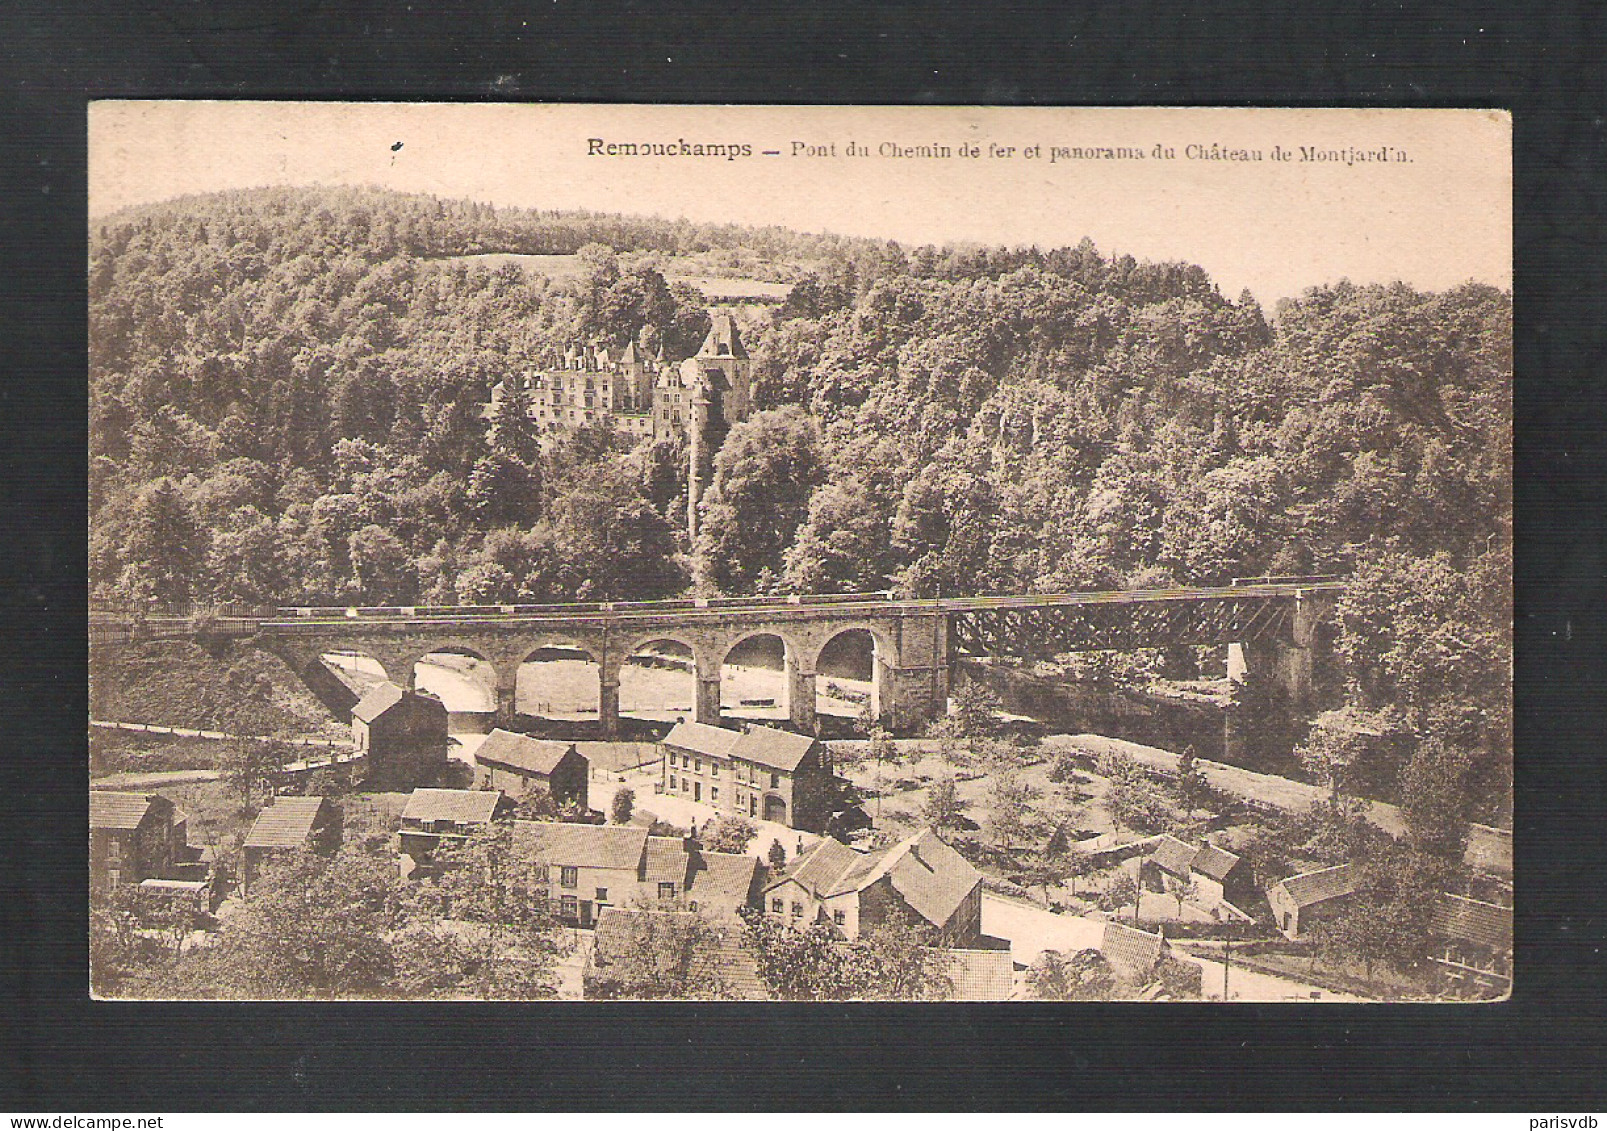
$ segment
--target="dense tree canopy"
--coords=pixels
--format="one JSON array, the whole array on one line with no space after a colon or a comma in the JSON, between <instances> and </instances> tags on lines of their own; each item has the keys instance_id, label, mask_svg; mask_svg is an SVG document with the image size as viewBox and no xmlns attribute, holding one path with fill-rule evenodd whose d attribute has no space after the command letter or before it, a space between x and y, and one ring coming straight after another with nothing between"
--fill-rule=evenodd
<instances>
[{"instance_id":1,"label":"dense tree canopy","mask_svg":"<svg viewBox=\"0 0 1607 1131\"><path fill-rule=\"evenodd\" d=\"M1342 679L1331 705L1395 713L1410 741L1434 739L1411 789L1429 824L1465 810L1440 796L1448 780L1482 799L1473 816L1500 817L1510 773L1511 296L1474 283L1431 295L1400 284L1316 287L1267 315L1248 294L1229 300L1197 266L1106 257L1095 248L935 248L628 217L514 211L369 190L273 189L190 198L116 215L91 233L91 579L97 597L156 606L200 602L490 601L672 596L697 577L725 592L891 589L920 595L1225 582L1238 575L1316 572L1350 574L1335 641ZM662 344L672 358L693 349L707 325L701 296L666 275L665 256L796 284L785 303L743 313L758 411L716 453L695 547L684 536L685 451L672 442L637 449L598 428L539 445L508 398L494 421L479 415L493 385L549 361L575 342ZM469 256L495 252L572 254L579 273L552 278Z\"/></svg>"}]
</instances>

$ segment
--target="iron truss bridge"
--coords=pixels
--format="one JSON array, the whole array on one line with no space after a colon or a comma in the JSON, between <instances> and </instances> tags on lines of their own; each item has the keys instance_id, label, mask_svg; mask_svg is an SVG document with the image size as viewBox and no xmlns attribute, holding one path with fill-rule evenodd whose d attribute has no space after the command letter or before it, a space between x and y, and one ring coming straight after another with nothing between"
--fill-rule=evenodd
<instances>
[{"instance_id":1,"label":"iron truss bridge","mask_svg":"<svg viewBox=\"0 0 1607 1131\"><path fill-rule=\"evenodd\" d=\"M949 617L950 644L956 651L976 655L1040 656L1068 652L1243 643L1267 639L1290 639L1296 611L1301 601L1343 592L1344 582L1323 578L1241 584L1228 587L951 599L938 602Z\"/></svg>"}]
</instances>

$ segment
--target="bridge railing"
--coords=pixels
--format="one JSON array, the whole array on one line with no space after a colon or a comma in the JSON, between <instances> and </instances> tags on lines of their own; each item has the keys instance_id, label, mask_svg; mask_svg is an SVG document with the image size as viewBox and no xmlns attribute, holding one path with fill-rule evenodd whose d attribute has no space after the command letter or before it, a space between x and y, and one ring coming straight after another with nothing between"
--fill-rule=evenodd
<instances>
[{"instance_id":1,"label":"bridge railing","mask_svg":"<svg viewBox=\"0 0 1607 1131\"><path fill-rule=\"evenodd\" d=\"M274 611L280 620L351 620L369 618L463 619L576 614L607 612L640 612L655 613L712 609L786 608L807 604L817 606L894 600L891 591L869 593L696 598L643 601L620 601L531 604L431 606L280 606Z\"/></svg>"}]
</instances>

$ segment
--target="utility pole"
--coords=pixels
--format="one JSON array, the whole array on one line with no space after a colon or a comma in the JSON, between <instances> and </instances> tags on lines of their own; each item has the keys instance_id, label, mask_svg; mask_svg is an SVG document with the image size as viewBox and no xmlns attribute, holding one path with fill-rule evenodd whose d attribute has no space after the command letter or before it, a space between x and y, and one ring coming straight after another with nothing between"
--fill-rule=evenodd
<instances>
[{"instance_id":1,"label":"utility pole","mask_svg":"<svg viewBox=\"0 0 1607 1131\"><path fill-rule=\"evenodd\" d=\"M1231 933L1226 937L1223 955L1223 998L1224 1004L1230 1000L1228 983L1231 954L1232 938Z\"/></svg>"}]
</instances>

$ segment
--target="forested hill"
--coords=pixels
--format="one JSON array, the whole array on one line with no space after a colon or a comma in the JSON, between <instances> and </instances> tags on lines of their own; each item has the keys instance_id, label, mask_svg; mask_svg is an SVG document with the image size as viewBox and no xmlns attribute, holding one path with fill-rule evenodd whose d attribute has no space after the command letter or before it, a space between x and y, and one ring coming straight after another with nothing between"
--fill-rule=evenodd
<instances>
[{"instance_id":1,"label":"forested hill","mask_svg":"<svg viewBox=\"0 0 1607 1131\"><path fill-rule=\"evenodd\" d=\"M92 581L99 596L126 601L441 602L671 594L698 580L727 590L893 588L924 594L1216 582L1263 572L1346 572L1356 576L1340 639L1355 708L1442 717L1459 742L1502 748L1510 716L1510 296L1480 285L1427 295L1399 285L1316 288L1267 317L1248 295L1228 301L1198 266L1113 260L1095 249L909 248L884 242L641 218L513 211L369 189L269 189L189 198L100 220L90 241ZM707 328L701 295L664 277L666 255L748 276L797 281L784 304L746 317L762 413L734 429L717 460L698 547L683 545L684 454L667 444L630 452L607 433L584 432L541 452L517 411L486 427L476 414L495 380L550 359L575 339L640 340L682 356ZM447 259L485 251L579 253L580 273L561 280Z\"/></svg>"}]
</instances>

